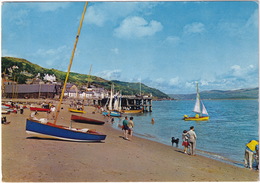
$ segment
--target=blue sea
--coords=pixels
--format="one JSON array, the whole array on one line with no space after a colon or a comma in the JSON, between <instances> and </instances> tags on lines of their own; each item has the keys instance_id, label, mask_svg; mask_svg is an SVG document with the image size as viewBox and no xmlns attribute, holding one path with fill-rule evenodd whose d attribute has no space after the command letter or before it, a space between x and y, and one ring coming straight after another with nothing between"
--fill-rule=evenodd
<instances>
[{"instance_id":1,"label":"blue sea","mask_svg":"<svg viewBox=\"0 0 260 183\"><path fill-rule=\"evenodd\" d=\"M134 129L134 134L137 136L162 143L171 146L171 137L179 138L180 140L178 148L183 149L181 139L183 130L189 130L189 126L194 126L197 137L197 154L198 154L239 166L243 166L243 162L245 146L251 139L259 139L258 106L258 100L204 100L203 102L210 116L210 120L198 122L194 121L186 121L182 120L184 114L191 116L195 116L192 111L195 101L193 100L174 100L172 101L153 101L153 111L141 114L133 114L135 126ZM122 124L123 117L115 119L114 128L118 129L118 124ZM154 124L150 123L152 118L154 118L155 122Z\"/></svg>"}]
</instances>

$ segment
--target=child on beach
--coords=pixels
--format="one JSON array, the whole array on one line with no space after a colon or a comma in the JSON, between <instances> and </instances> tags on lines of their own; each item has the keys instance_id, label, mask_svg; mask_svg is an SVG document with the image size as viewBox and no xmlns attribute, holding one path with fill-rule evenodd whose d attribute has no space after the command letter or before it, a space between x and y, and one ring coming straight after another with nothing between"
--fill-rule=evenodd
<instances>
[{"instance_id":1,"label":"child on beach","mask_svg":"<svg viewBox=\"0 0 260 183\"><path fill-rule=\"evenodd\" d=\"M182 146L184 146L184 153L187 154L187 150L189 145L188 139L189 140L188 134L186 130L184 130L182 134L182 139L183 141Z\"/></svg>"}]
</instances>

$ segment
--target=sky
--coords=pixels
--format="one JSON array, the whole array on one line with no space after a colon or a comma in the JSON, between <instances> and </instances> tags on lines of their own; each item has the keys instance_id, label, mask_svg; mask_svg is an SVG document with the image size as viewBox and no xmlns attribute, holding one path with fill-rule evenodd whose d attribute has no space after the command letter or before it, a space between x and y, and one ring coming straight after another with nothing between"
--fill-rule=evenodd
<instances>
[{"instance_id":1,"label":"sky","mask_svg":"<svg viewBox=\"0 0 260 183\"><path fill-rule=\"evenodd\" d=\"M210 2L167 1L157 2L89 2L77 47L71 71L83 74L89 74L109 80L117 80L129 82L141 82L150 87L158 89L167 94L187 94L196 92L195 83L198 82L201 91L212 90L229 90L258 87L259 63L259 41L258 32L259 28L258 13L258 3L254 1L228 1ZM67 71L81 16L85 2L7 2L1 3L1 26L2 30L1 45L1 55L22 58L46 68Z\"/></svg>"}]
</instances>

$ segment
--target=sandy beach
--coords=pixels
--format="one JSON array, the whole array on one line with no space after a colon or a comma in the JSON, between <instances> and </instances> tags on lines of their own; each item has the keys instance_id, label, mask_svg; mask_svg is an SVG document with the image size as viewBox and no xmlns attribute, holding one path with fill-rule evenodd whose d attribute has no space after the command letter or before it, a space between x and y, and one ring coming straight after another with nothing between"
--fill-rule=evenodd
<instances>
[{"instance_id":1,"label":"sandy beach","mask_svg":"<svg viewBox=\"0 0 260 183\"><path fill-rule=\"evenodd\" d=\"M5 182L148 182L161 182L165 181L169 182L212 181L259 181L259 176L258 171L238 167L197 155L191 156L184 154L181 149L176 148L134 136L132 141L127 141L122 138L122 131L118 130L112 128L109 122L102 126L79 123L73 123L73 127L94 129L107 135L106 141L99 143L90 143L74 142L31 138L26 134L25 129L26 118L30 116L31 110L25 109L24 114L14 113L7 115L7 120L12 122L7 125L2 125L2 181ZM68 106L64 103L63 108L60 113L57 124L69 126L71 113L67 110ZM92 114L94 107L86 107L86 115L100 119L106 119L100 114ZM38 118L47 118L46 113L39 113Z\"/></svg>"}]
</instances>

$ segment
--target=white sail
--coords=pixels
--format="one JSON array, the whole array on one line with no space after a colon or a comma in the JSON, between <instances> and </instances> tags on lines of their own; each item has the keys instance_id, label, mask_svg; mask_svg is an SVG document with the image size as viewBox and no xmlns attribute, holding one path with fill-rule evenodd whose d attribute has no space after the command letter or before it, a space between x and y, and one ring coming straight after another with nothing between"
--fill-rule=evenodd
<instances>
[{"instance_id":1,"label":"white sail","mask_svg":"<svg viewBox=\"0 0 260 183\"><path fill-rule=\"evenodd\" d=\"M208 115L208 113L203 103L202 102L201 100L202 108L202 112L200 113L207 115Z\"/></svg>"},{"instance_id":2,"label":"white sail","mask_svg":"<svg viewBox=\"0 0 260 183\"><path fill-rule=\"evenodd\" d=\"M199 96L197 95L196 101L193 111L196 113L201 113L201 109Z\"/></svg>"},{"instance_id":3,"label":"white sail","mask_svg":"<svg viewBox=\"0 0 260 183\"><path fill-rule=\"evenodd\" d=\"M198 86L198 82L197 85L197 94L196 101L193 111L196 113L208 115L208 113L205 107L200 98Z\"/></svg>"},{"instance_id":4,"label":"white sail","mask_svg":"<svg viewBox=\"0 0 260 183\"><path fill-rule=\"evenodd\" d=\"M118 94L118 92L114 97L114 110L118 110L119 105Z\"/></svg>"},{"instance_id":5,"label":"white sail","mask_svg":"<svg viewBox=\"0 0 260 183\"><path fill-rule=\"evenodd\" d=\"M112 91L113 86L112 84L111 88L110 99L108 107L108 110L112 110L113 108L112 107L113 93L113 89Z\"/></svg>"},{"instance_id":6,"label":"white sail","mask_svg":"<svg viewBox=\"0 0 260 183\"><path fill-rule=\"evenodd\" d=\"M121 101L122 103L121 99L122 101L122 95L120 93L119 97L119 101L118 110L121 111L122 107L121 106Z\"/></svg>"}]
</instances>

